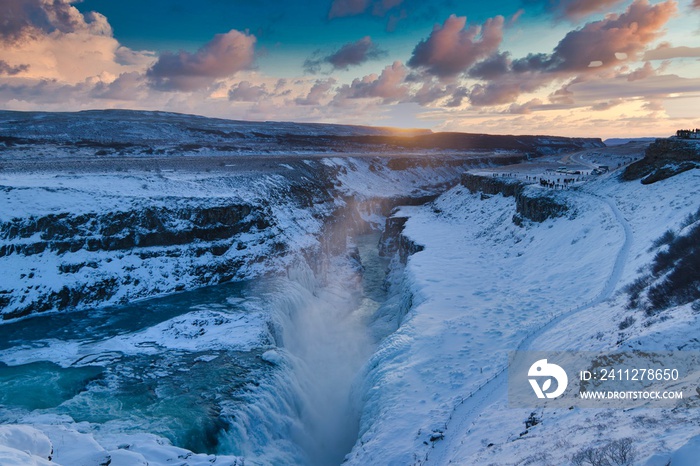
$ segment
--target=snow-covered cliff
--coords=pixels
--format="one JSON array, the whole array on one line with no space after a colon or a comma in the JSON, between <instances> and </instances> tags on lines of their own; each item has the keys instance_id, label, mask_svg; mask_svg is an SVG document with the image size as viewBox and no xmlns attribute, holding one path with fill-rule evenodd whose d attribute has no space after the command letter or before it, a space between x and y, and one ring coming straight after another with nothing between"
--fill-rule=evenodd
<instances>
[{"instance_id":1,"label":"snow-covered cliff","mask_svg":"<svg viewBox=\"0 0 700 466\"><path fill-rule=\"evenodd\" d=\"M497 140L476 135L436 137L427 133L397 136L390 129L234 122L153 113L116 112L61 115L2 113L0 128L0 268L0 305L6 337L0 343L0 381L7 389L0 399L0 462L11 464L228 464L325 464L344 460L347 465L470 464L568 464L576 453L637 436L632 446L639 465L683 464L697 452L699 419L691 403L674 408L590 411L546 409L534 413L539 423L524 429L532 411L507 407L507 352L514 350L697 349L698 302L676 296L665 305L654 304L654 287L665 285L676 269L658 264L670 250L690 255L698 224L699 175L692 169L649 185L621 180L614 168L638 157L634 147L604 150L597 141L538 137L502 139L500 149L460 149L450 146L474 139L487 146ZM538 177L563 177L551 171L563 163L586 169L607 164L614 172L603 176L582 175L569 183L540 183ZM53 393L44 400L27 395L24 383ZM534 157L538 159L501 172L499 166ZM394 153L404 146L412 154Z\"/></svg>"}]
</instances>

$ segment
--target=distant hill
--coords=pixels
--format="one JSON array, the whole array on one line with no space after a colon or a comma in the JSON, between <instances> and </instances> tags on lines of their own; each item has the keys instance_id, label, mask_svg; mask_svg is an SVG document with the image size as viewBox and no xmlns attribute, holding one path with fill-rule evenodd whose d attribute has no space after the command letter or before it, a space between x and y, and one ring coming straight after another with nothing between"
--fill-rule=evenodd
<instances>
[{"instance_id":1,"label":"distant hill","mask_svg":"<svg viewBox=\"0 0 700 466\"><path fill-rule=\"evenodd\" d=\"M0 155L20 156L25 155L61 156L67 154L74 156L135 156L206 155L325 153L375 153L405 151L422 152L426 151L479 152L507 151L534 156L592 147L603 147L602 140L595 138L570 138L547 136L523 136L458 133L435 133L426 129L409 129L312 123L239 121L163 112L122 110L93 110L70 113L0 111Z\"/></svg>"},{"instance_id":2,"label":"distant hill","mask_svg":"<svg viewBox=\"0 0 700 466\"><path fill-rule=\"evenodd\" d=\"M642 184L649 184L672 177L680 173L700 167L700 143L693 140L678 139L674 137L657 139L647 147L644 158L628 166L623 174L623 179L628 180L642 179Z\"/></svg>"},{"instance_id":3,"label":"distant hill","mask_svg":"<svg viewBox=\"0 0 700 466\"><path fill-rule=\"evenodd\" d=\"M647 142L652 143L658 138L652 137L641 137L639 138L611 138L604 140L605 146L614 146L626 144L630 142Z\"/></svg>"}]
</instances>

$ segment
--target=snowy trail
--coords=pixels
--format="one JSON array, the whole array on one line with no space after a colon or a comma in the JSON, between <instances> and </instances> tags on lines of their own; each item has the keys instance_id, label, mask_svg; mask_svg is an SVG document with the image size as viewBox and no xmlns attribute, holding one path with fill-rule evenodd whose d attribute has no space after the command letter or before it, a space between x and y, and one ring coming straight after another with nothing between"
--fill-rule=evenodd
<instances>
[{"instance_id":1,"label":"snowy trail","mask_svg":"<svg viewBox=\"0 0 700 466\"><path fill-rule=\"evenodd\" d=\"M454 436L450 436L448 431L465 436L470 432L473 425L485 407L494 402L497 396L504 393L506 389L508 366L502 368L493 376L459 402L455 407L446 424L445 439L433 443L433 448L428 451L423 459L415 463L422 465L430 464L437 465L443 465L451 463L450 452L455 450L450 446L459 440ZM591 300L579 306L554 316L546 323L529 333L520 343L515 350L520 351L530 351L535 340L564 320L577 313L602 303L612 296L622 276L632 243L633 237L632 229L613 200L588 192L584 194L597 198L607 205L623 229L624 233L624 242L617 254L614 265L603 289Z\"/></svg>"}]
</instances>

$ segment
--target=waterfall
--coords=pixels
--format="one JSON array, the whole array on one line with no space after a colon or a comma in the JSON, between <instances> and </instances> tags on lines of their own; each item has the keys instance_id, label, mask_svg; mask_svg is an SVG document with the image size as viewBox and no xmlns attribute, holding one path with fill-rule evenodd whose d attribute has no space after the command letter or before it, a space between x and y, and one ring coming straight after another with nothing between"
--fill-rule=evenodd
<instances>
[{"instance_id":1,"label":"waterfall","mask_svg":"<svg viewBox=\"0 0 700 466\"><path fill-rule=\"evenodd\" d=\"M358 373L375 349L375 342L368 329L368 323L380 304L375 293L368 293L358 264L349 257L332 258L321 282L304 261L289 270L287 277L269 282L263 300L272 312L278 348L265 352L262 358L275 365L273 378L255 391L256 400L236 405L230 414L232 426L221 441L223 453L235 453L262 464L280 464L339 465L355 444L359 427L360 406L353 390ZM376 255L377 235L369 235L360 251ZM375 274L373 280L382 279Z\"/></svg>"}]
</instances>

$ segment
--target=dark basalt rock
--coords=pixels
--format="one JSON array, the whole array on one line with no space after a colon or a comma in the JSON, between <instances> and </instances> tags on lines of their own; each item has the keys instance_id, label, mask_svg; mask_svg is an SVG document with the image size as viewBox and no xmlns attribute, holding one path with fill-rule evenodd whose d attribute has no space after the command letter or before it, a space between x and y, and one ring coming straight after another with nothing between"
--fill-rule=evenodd
<instances>
[{"instance_id":1,"label":"dark basalt rock","mask_svg":"<svg viewBox=\"0 0 700 466\"><path fill-rule=\"evenodd\" d=\"M622 179L626 181L641 179L642 184L651 184L671 177L689 170L700 167L700 143L682 139L671 138L667 139L658 139L647 147L644 158L628 166L622 174Z\"/></svg>"},{"instance_id":2,"label":"dark basalt rock","mask_svg":"<svg viewBox=\"0 0 700 466\"><path fill-rule=\"evenodd\" d=\"M101 213L94 213L71 216L67 213L51 214L41 217L19 218L0 224L0 238L6 242L0 248L0 256L14 254L31 255L41 253L48 249L60 255L69 252L74 252L84 249L92 252L100 250L130 250L137 247L142 248L182 245L198 241L215 241L229 238L239 233L253 229L264 230L270 226L265 210L253 212L251 206L243 204L208 207L196 206L183 206L178 209L155 207L136 207L132 210ZM38 233L41 241L29 243L23 241L11 242L30 238Z\"/></svg>"},{"instance_id":3,"label":"dark basalt rock","mask_svg":"<svg viewBox=\"0 0 700 466\"><path fill-rule=\"evenodd\" d=\"M516 205L516 212L521 216L515 220L516 224L522 223L522 217L537 222L542 222L550 218L561 217L567 213L569 208L546 193L536 195L526 192L526 185L516 180L487 177L467 173L462 175L461 182L470 192L491 195L500 194L507 197L515 197Z\"/></svg>"}]
</instances>

